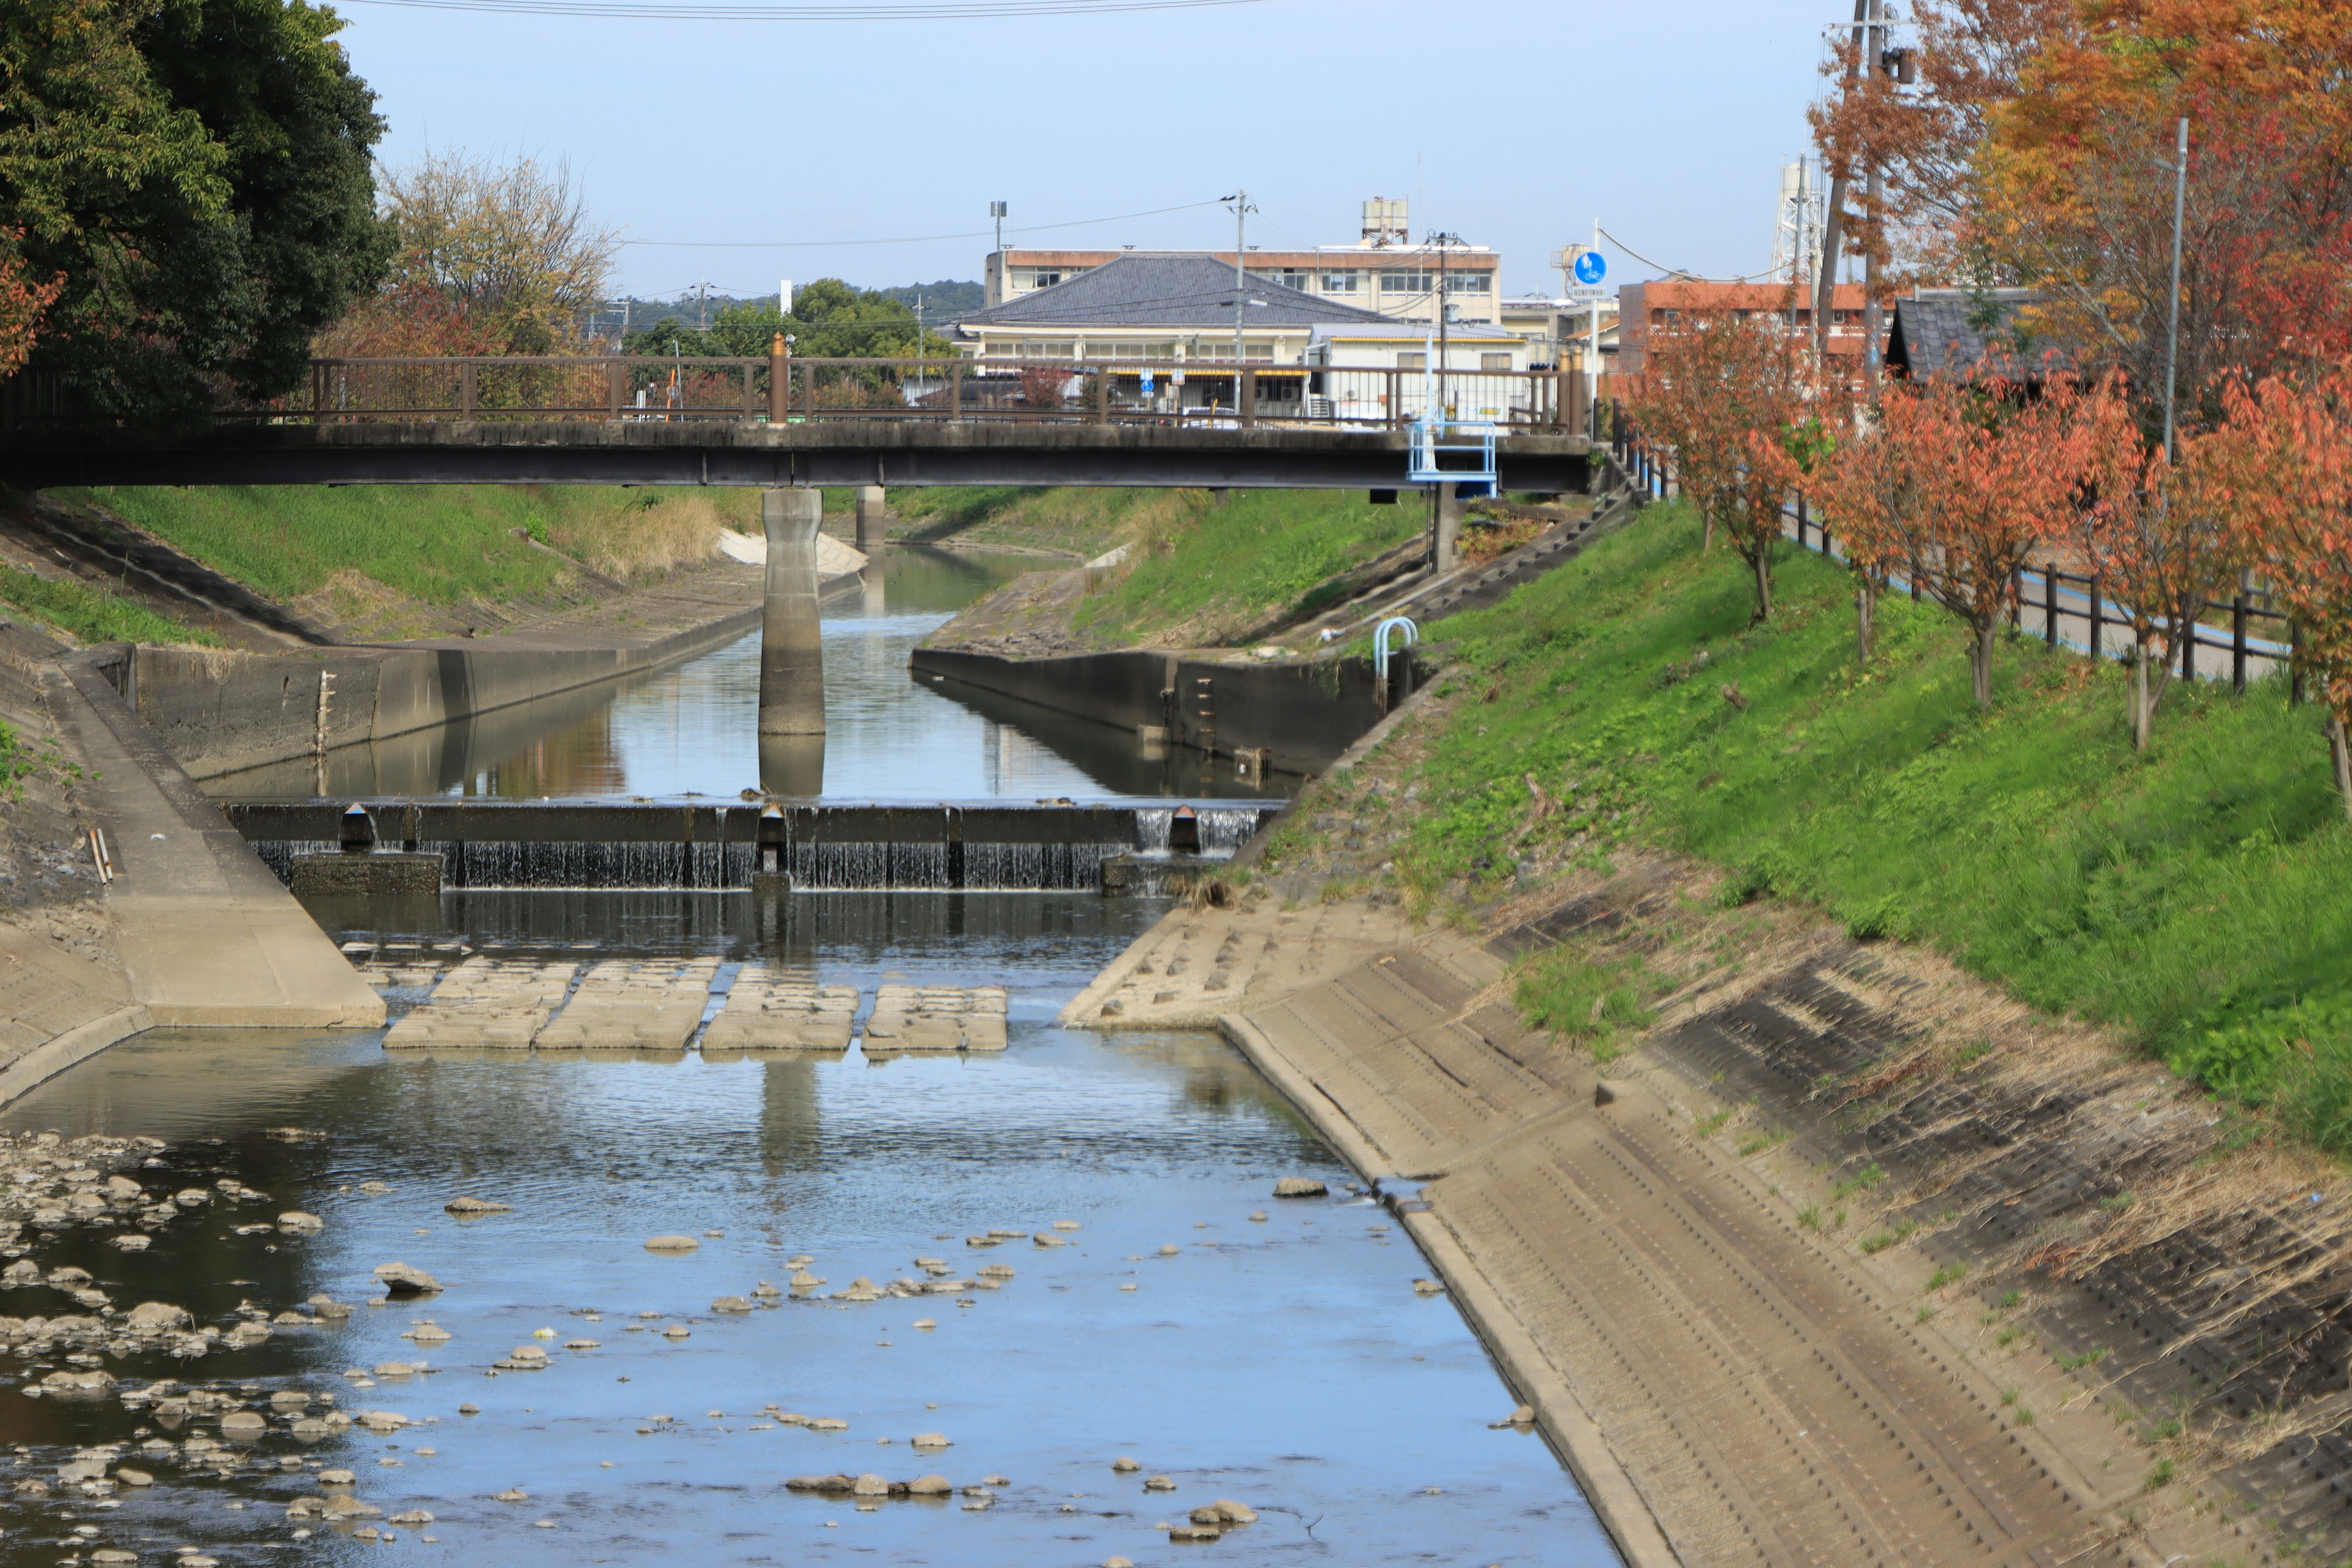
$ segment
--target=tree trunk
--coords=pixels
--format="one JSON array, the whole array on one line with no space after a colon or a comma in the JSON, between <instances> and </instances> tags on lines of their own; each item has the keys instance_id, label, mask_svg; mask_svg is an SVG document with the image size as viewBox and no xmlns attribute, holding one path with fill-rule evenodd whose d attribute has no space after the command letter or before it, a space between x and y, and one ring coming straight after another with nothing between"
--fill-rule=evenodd
<instances>
[{"instance_id":1,"label":"tree trunk","mask_svg":"<svg viewBox=\"0 0 2352 1568\"><path fill-rule=\"evenodd\" d=\"M1868 664L1872 654L1876 584L1868 574L1861 575L1855 596L1857 617L1858 655L1860 663Z\"/></svg>"},{"instance_id":2,"label":"tree trunk","mask_svg":"<svg viewBox=\"0 0 2352 1568\"><path fill-rule=\"evenodd\" d=\"M2347 742L2347 732L2344 717L2340 713L2331 717L2329 727L2331 748L2337 784L2343 795L2347 818L2352 818L2352 742Z\"/></svg>"},{"instance_id":3,"label":"tree trunk","mask_svg":"<svg viewBox=\"0 0 2352 1568\"><path fill-rule=\"evenodd\" d=\"M2132 732L2135 751L2144 751L2147 745L2152 715L2149 697L2147 671L2149 660L2144 643L2136 652L2134 662L2134 680L2132 708Z\"/></svg>"},{"instance_id":4,"label":"tree trunk","mask_svg":"<svg viewBox=\"0 0 2352 1568\"><path fill-rule=\"evenodd\" d=\"M1754 574L1754 584L1757 598L1756 621L1761 622L1769 618L1771 609L1770 547L1768 542L1751 556Z\"/></svg>"},{"instance_id":5,"label":"tree trunk","mask_svg":"<svg viewBox=\"0 0 2352 1568\"><path fill-rule=\"evenodd\" d=\"M1991 665L2000 620L1997 616L1977 628L1970 652L1970 664L1974 701L1979 707L1990 706L1992 700Z\"/></svg>"}]
</instances>

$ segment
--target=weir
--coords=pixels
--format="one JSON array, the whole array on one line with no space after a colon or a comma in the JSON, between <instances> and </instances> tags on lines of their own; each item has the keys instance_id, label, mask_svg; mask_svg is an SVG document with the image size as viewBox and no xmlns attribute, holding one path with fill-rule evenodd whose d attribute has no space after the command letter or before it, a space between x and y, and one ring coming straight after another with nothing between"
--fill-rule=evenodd
<instances>
[{"instance_id":1,"label":"weir","mask_svg":"<svg viewBox=\"0 0 2352 1568\"><path fill-rule=\"evenodd\" d=\"M828 804L571 803L438 799L361 802L226 802L222 810L274 874L294 884L414 888L414 857L436 861L441 889L748 891L765 886L809 891L952 890L1155 890L1171 870L1228 859L1282 805L1272 801L1193 806L1179 802L1087 805Z\"/></svg>"}]
</instances>

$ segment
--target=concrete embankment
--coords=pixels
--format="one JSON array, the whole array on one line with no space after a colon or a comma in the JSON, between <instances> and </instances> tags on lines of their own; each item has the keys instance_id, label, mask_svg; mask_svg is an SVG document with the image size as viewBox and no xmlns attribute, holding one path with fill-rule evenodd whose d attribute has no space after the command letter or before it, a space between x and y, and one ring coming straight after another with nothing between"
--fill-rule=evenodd
<instances>
[{"instance_id":1,"label":"concrete embankment","mask_svg":"<svg viewBox=\"0 0 2352 1568\"><path fill-rule=\"evenodd\" d=\"M917 648L910 662L917 675L961 683L1129 731L1159 730L1167 742L1223 755L1263 749L1276 770L1302 774L1319 772L1378 721L1385 708L1370 661L1362 658L1262 662L1245 656L1180 655L1137 649L1023 659L953 648Z\"/></svg>"},{"instance_id":2,"label":"concrete embankment","mask_svg":"<svg viewBox=\"0 0 2352 1568\"><path fill-rule=\"evenodd\" d=\"M1622 855L1613 879L1590 873L1500 913L1479 931L1412 930L1386 905L1246 897L1232 907L1173 910L1075 1004L1065 1023L1116 1028L1129 1000L1155 1024L1233 998L1221 1027L1400 1214L1634 1563L2262 1561L2280 1536L2340 1556L2347 1532L2340 1362L2352 1188L2340 1171L2285 1154L2227 1156L2207 1097L2089 1027L2038 1015L1925 951L1855 941L1798 906L1721 907L1704 868ZM1663 991L1655 1025L1609 1060L1526 1025L1512 999L1517 964L1558 950L1606 964L1640 953Z\"/></svg>"},{"instance_id":3,"label":"concrete embankment","mask_svg":"<svg viewBox=\"0 0 2352 1568\"><path fill-rule=\"evenodd\" d=\"M110 667L114 680L172 755L194 778L205 779L415 734L528 701L646 672L723 646L759 624L761 569L747 564L704 570L672 584L628 595L522 631L474 639L447 638L365 647L312 647L268 655L141 647Z\"/></svg>"},{"instance_id":4,"label":"concrete embankment","mask_svg":"<svg viewBox=\"0 0 2352 1568\"><path fill-rule=\"evenodd\" d=\"M120 700L90 654L73 652L24 627L0 627L0 712L28 753L29 767L4 816L9 872L0 938L0 1102L110 1045L150 1027L180 1025L278 1027L362 1026L382 1021L383 1005ZM101 845L112 879L102 883L97 858Z\"/></svg>"}]
</instances>

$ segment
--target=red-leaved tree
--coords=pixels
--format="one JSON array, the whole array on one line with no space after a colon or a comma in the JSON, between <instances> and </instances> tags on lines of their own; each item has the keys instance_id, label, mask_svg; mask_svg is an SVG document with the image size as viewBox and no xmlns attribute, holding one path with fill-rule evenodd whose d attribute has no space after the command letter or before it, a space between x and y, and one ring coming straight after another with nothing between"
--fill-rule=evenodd
<instances>
[{"instance_id":1,"label":"red-leaved tree","mask_svg":"<svg viewBox=\"0 0 2352 1568\"><path fill-rule=\"evenodd\" d=\"M1698 310L1652 329L1644 353L1644 369L1632 401L1633 416L1646 435L1671 447L1679 492L1700 510L1708 547L1718 526L1750 567L1759 621L1771 614L1771 556L1781 536L1784 502L1801 475L1803 435L1814 405L1801 343L1780 313Z\"/></svg>"},{"instance_id":2,"label":"red-leaved tree","mask_svg":"<svg viewBox=\"0 0 2352 1568\"><path fill-rule=\"evenodd\" d=\"M0 231L0 380L14 374L26 363L47 310L60 295L66 280L61 273L45 282L37 281L17 247L24 231Z\"/></svg>"},{"instance_id":3,"label":"red-leaved tree","mask_svg":"<svg viewBox=\"0 0 2352 1568\"><path fill-rule=\"evenodd\" d=\"M2090 501L2076 513L2072 536L2109 600L2131 625L2135 641L2132 726L2135 748L2145 749L2151 737L2154 714L2206 603L2227 591L2241 563L2238 538L2215 511L2205 489L2217 476L2199 440L2189 441L2181 468L2170 463L2161 446L2147 440L2137 408L2117 378L2108 377L2091 388L2082 398L2074 421Z\"/></svg>"},{"instance_id":4,"label":"red-leaved tree","mask_svg":"<svg viewBox=\"0 0 2352 1568\"><path fill-rule=\"evenodd\" d=\"M1969 658L1973 695L1979 706L1991 702L1991 656L1998 630L2015 607L2017 575L2033 552L2063 534L2070 523L2084 474L2077 421L2082 394L2063 378L2051 378L2032 396L1996 377L1971 383L1940 376L1890 395L1882 405L1882 437L1897 443L1916 486L1917 504L1906 548L1909 574L1922 592L1958 616L1970 628Z\"/></svg>"},{"instance_id":5,"label":"red-leaved tree","mask_svg":"<svg viewBox=\"0 0 2352 1568\"><path fill-rule=\"evenodd\" d=\"M1858 658L1866 663L1873 655L1875 601L1894 567L1908 560L1920 512L1920 486L1910 467L1911 450L1904 441L1887 437L1880 417L1857 422L1840 440L1809 488L1821 510L1824 529L1832 530L1854 577Z\"/></svg>"},{"instance_id":6,"label":"red-leaved tree","mask_svg":"<svg viewBox=\"0 0 2352 1568\"><path fill-rule=\"evenodd\" d=\"M2233 385L2224 390L2225 420L2200 457L2204 498L2242 538L2252 560L2297 626L2303 667L2325 695L2336 784L2352 812L2352 368L2339 368L2303 378L2270 377L2252 387Z\"/></svg>"}]
</instances>

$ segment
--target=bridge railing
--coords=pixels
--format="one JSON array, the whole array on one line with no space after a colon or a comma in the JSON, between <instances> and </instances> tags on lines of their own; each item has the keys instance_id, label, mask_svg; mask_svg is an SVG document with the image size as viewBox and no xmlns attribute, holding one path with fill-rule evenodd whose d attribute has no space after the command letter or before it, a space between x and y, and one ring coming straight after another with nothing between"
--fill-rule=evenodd
<instances>
[{"instance_id":1,"label":"bridge railing","mask_svg":"<svg viewBox=\"0 0 2352 1568\"><path fill-rule=\"evenodd\" d=\"M288 395L261 402L224 402L221 418L288 424L533 420L803 422L877 418L1402 428L1433 411L1448 419L1495 424L1507 432L1580 432L1585 419L1580 381L1572 372L1489 369L1444 372L1192 359L855 358L617 355L314 359L304 384ZM79 426L95 422L75 409L68 391L26 374L0 393L8 425L20 430Z\"/></svg>"}]
</instances>

